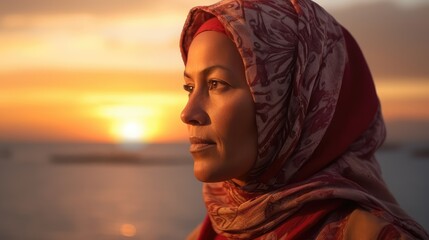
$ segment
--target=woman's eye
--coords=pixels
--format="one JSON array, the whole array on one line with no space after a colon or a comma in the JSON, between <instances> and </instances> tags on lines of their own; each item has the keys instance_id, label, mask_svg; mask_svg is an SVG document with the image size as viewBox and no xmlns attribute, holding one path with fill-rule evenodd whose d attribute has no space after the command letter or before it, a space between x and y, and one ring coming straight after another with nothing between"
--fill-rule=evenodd
<instances>
[{"instance_id":1,"label":"woman's eye","mask_svg":"<svg viewBox=\"0 0 429 240\"><path fill-rule=\"evenodd\" d=\"M211 90L215 89L218 85L218 81L214 80L209 80L208 82L209 90Z\"/></svg>"},{"instance_id":2,"label":"woman's eye","mask_svg":"<svg viewBox=\"0 0 429 240\"><path fill-rule=\"evenodd\" d=\"M217 93L223 92L229 89L230 85L226 82L222 80L212 79L208 81L208 89L214 91L212 90L217 90L214 92L219 92Z\"/></svg>"},{"instance_id":3,"label":"woman's eye","mask_svg":"<svg viewBox=\"0 0 429 240\"><path fill-rule=\"evenodd\" d=\"M194 86L188 84L184 84L183 87L184 90L190 93L194 90Z\"/></svg>"},{"instance_id":4,"label":"woman's eye","mask_svg":"<svg viewBox=\"0 0 429 240\"><path fill-rule=\"evenodd\" d=\"M217 80L209 80L208 83L209 90L213 90L218 88L219 87L221 86L218 86L223 84L224 86L224 82Z\"/></svg>"}]
</instances>

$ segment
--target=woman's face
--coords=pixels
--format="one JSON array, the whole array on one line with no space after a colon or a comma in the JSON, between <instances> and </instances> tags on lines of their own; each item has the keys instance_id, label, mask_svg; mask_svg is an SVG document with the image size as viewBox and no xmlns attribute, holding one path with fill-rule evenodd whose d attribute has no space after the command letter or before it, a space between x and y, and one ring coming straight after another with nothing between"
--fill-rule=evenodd
<instances>
[{"instance_id":1,"label":"woman's face","mask_svg":"<svg viewBox=\"0 0 429 240\"><path fill-rule=\"evenodd\" d=\"M246 175L253 165L257 156L257 134L253 99L245 78L243 62L233 42L224 34L212 31L206 31L197 35L190 45L184 77L185 83L184 87L189 93L189 99L181 115L182 121L187 124L190 141L190 151L194 160L194 174L201 182L217 182L231 179L242 186L246 180Z\"/></svg>"}]
</instances>

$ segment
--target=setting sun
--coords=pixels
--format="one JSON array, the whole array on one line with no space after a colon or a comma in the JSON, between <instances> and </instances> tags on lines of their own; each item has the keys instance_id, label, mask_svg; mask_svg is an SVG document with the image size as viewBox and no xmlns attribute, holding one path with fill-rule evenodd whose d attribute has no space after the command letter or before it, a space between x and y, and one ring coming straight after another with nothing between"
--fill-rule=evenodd
<instances>
[{"instance_id":1,"label":"setting sun","mask_svg":"<svg viewBox=\"0 0 429 240\"><path fill-rule=\"evenodd\" d=\"M120 126L119 133L119 134L123 141L128 142L137 142L141 140L143 138L144 134L143 127L142 125L137 123L138 122L127 122Z\"/></svg>"},{"instance_id":2,"label":"setting sun","mask_svg":"<svg viewBox=\"0 0 429 240\"><path fill-rule=\"evenodd\" d=\"M98 108L98 113L106 122L110 122L111 126L111 135L115 141L122 143L134 143L151 141L159 135L158 130L158 123L162 117L161 106L157 106L158 109L148 106L143 102L138 103L137 99L135 103L127 103L125 99L117 99L120 103L109 105L103 105Z\"/></svg>"},{"instance_id":3,"label":"setting sun","mask_svg":"<svg viewBox=\"0 0 429 240\"><path fill-rule=\"evenodd\" d=\"M116 142L123 143L138 143L143 142L150 141L154 134L150 129L150 124L147 124L141 119L137 120L127 120L119 121L113 124L111 129L111 133Z\"/></svg>"}]
</instances>

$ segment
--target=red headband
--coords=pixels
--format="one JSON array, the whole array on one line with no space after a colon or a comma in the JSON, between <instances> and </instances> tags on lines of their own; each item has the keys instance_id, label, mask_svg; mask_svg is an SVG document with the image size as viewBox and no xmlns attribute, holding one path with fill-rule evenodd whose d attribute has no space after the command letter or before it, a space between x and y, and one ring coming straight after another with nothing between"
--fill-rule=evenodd
<instances>
[{"instance_id":1,"label":"red headband","mask_svg":"<svg viewBox=\"0 0 429 240\"><path fill-rule=\"evenodd\" d=\"M226 34L225 28L224 27L220 21L215 17L213 17L203 23L196 32L193 37L194 38L199 34L205 31L214 31Z\"/></svg>"}]
</instances>

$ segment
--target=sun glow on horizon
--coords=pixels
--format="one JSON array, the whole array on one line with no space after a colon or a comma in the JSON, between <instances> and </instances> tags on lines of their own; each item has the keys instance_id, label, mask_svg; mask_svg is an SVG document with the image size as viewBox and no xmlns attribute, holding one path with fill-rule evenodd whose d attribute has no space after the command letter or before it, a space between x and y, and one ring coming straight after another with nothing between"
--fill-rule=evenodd
<instances>
[{"instance_id":1,"label":"sun glow on horizon","mask_svg":"<svg viewBox=\"0 0 429 240\"><path fill-rule=\"evenodd\" d=\"M123 142L139 142L143 140L145 136L144 126L143 125L136 122L130 121L124 123L118 127L118 131L117 133Z\"/></svg>"},{"instance_id":2,"label":"sun glow on horizon","mask_svg":"<svg viewBox=\"0 0 429 240\"><path fill-rule=\"evenodd\" d=\"M111 127L110 132L112 137L115 142L124 143L132 143L149 142L157 138L159 134L159 121L163 121L163 117L160 111L143 106L123 105L121 106L103 106L98 109L100 116L104 118L106 122L109 122Z\"/></svg>"},{"instance_id":3,"label":"sun glow on horizon","mask_svg":"<svg viewBox=\"0 0 429 240\"><path fill-rule=\"evenodd\" d=\"M143 143L147 142L175 140L183 138L185 131L178 129L180 110L186 99L181 93L171 93L122 94L116 93L94 94L83 99L86 104L94 105L91 114L103 121L109 126L109 137L112 141L120 143Z\"/></svg>"}]
</instances>

